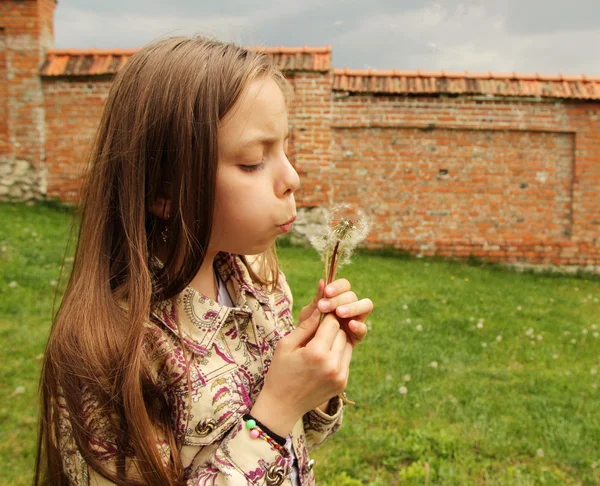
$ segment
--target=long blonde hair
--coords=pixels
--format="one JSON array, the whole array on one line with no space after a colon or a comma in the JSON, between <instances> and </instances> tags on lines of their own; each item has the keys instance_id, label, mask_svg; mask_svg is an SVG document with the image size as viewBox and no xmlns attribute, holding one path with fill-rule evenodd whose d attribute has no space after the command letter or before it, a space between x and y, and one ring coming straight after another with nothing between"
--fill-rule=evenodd
<instances>
[{"instance_id":1,"label":"long blonde hair","mask_svg":"<svg viewBox=\"0 0 600 486\"><path fill-rule=\"evenodd\" d=\"M117 484L139 484L124 475L125 458L135 458L136 474L143 485L183 485L183 472L167 406L151 377L148 363L143 352L144 326L152 304L175 296L189 284L202 265L212 230L217 164L217 127L250 83L259 76L273 76L287 97L292 92L288 82L266 53L199 37L174 37L151 43L134 54L113 80L90 155L77 218L80 223L73 268L47 344L40 383L41 406L35 484L68 485L56 439L60 436L57 408L60 390L61 406L66 407L76 445L90 467ZM97 412L111 418L111 431L119 450L116 472L108 469L93 451L84 413L84 390L97 400ZM265 285L277 286L277 259L274 246L262 256L264 272L260 275L244 260L253 278ZM164 244L159 235L167 224L172 234L163 267L157 269L148 262ZM160 196L171 200L171 216L166 222L156 217L149 209ZM171 445L171 457L166 462L155 442L158 431ZM128 311L119 303L125 300Z\"/></svg>"}]
</instances>

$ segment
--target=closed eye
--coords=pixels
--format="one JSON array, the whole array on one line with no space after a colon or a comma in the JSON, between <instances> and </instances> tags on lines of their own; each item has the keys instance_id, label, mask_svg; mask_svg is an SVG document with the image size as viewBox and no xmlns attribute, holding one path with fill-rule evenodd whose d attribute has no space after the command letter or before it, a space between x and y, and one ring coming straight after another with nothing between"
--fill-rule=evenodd
<instances>
[{"instance_id":1,"label":"closed eye","mask_svg":"<svg viewBox=\"0 0 600 486\"><path fill-rule=\"evenodd\" d=\"M254 172L258 170L260 170L264 168L264 162L261 162L261 163L253 165L240 165L240 167L243 171L248 172Z\"/></svg>"}]
</instances>

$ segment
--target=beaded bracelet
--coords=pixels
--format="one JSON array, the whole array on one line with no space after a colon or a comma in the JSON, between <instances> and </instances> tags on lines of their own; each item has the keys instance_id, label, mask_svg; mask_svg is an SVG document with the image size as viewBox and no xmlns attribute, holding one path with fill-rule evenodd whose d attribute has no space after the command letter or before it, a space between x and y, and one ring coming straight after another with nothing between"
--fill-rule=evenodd
<instances>
[{"instance_id":1,"label":"beaded bracelet","mask_svg":"<svg viewBox=\"0 0 600 486\"><path fill-rule=\"evenodd\" d=\"M250 436L253 438L260 438L264 440L268 443L274 448L284 454L288 451L284 448L285 439L280 436L271 432L273 435L277 435L278 438L284 442L284 444L270 436L263 428L269 430L261 424L257 420L253 418L249 415L244 415L244 419L246 427L250 430Z\"/></svg>"}]
</instances>

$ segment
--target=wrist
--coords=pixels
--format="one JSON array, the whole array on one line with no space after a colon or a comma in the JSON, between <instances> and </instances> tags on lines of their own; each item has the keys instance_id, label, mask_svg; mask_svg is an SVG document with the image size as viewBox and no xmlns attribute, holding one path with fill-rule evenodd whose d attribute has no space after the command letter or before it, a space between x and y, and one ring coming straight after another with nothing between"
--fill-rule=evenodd
<instances>
[{"instance_id":1,"label":"wrist","mask_svg":"<svg viewBox=\"0 0 600 486\"><path fill-rule=\"evenodd\" d=\"M249 413L253 417L271 430L276 434L285 437L292 431L294 425L298 419L295 414L290 412L288 408L284 406L282 407L281 402L274 400L263 391L258 396L252 408Z\"/></svg>"}]
</instances>

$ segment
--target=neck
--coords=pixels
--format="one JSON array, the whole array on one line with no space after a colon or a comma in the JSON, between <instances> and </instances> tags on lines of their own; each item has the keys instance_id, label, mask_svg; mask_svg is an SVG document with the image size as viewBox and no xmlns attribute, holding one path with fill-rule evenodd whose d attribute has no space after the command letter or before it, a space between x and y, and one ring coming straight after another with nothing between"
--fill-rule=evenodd
<instances>
[{"instance_id":1,"label":"neck","mask_svg":"<svg viewBox=\"0 0 600 486\"><path fill-rule=\"evenodd\" d=\"M207 252L206 256L201 267L189 285L191 287L216 302L218 295L217 296L218 289L216 286L216 278L214 274L213 265L217 252Z\"/></svg>"}]
</instances>

